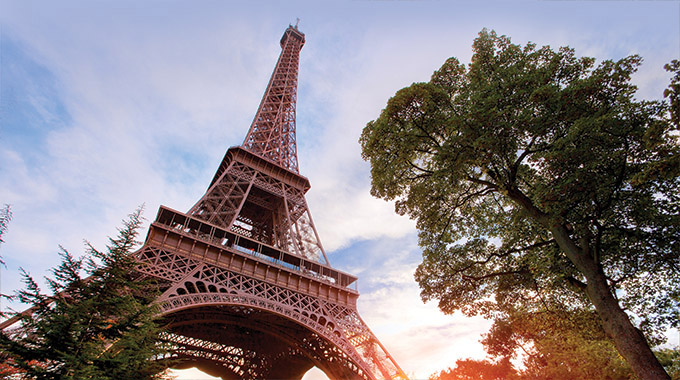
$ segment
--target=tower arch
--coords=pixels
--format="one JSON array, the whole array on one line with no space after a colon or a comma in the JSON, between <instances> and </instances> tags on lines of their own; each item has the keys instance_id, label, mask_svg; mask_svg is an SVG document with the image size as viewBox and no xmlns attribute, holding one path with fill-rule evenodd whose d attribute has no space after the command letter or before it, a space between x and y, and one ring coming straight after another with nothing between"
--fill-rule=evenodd
<instances>
[{"instance_id":1,"label":"tower arch","mask_svg":"<svg viewBox=\"0 0 680 380\"><path fill-rule=\"evenodd\" d=\"M296 140L296 108L299 56L306 37L297 27L288 26L281 39L281 53L255 116L242 145L228 148L206 192L188 212L184 213L162 206L150 227L144 245L137 253L140 274L157 278L161 294L156 302L170 329L163 339L172 344L171 358L180 366L197 365L224 378L270 379L275 378L300 378L313 366L320 368L332 379L406 379L405 374L357 313L356 277L331 266L322 245L305 198L310 186L309 180L299 173Z\"/></svg>"},{"instance_id":2,"label":"tower arch","mask_svg":"<svg viewBox=\"0 0 680 380\"><path fill-rule=\"evenodd\" d=\"M296 143L296 109L299 54L306 38L296 27L290 26L281 39L282 51L255 117L242 145L228 148L206 192L186 214L162 205L148 231L144 244L135 254L138 275L154 278L160 294L156 303L168 329L159 338L171 347L166 357L160 358L174 368L197 367L207 373L227 379L300 379L311 367L317 367L333 379L407 379L406 375L360 317L357 310L356 277L331 266L322 245L305 198L310 186L309 180L299 173ZM19 321L19 315L0 323L1 330Z\"/></svg>"},{"instance_id":3,"label":"tower arch","mask_svg":"<svg viewBox=\"0 0 680 380\"><path fill-rule=\"evenodd\" d=\"M370 376L355 365L353 360L332 341L297 321L288 317L264 309L234 304L214 304L180 309L166 315L164 319L170 332L163 337L173 344L174 348L168 358L173 364L172 368L186 368L194 366L210 375L225 378L299 379L313 367L319 368L330 378L354 378L369 379Z\"/></svg>"}]
</instances>

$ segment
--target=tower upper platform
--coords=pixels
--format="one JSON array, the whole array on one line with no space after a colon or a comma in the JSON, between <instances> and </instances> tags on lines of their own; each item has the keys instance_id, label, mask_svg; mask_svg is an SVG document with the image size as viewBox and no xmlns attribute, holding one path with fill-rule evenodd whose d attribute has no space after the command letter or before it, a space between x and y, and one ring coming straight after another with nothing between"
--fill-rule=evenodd
<instances>
[{"instance_id":1,"label":"tower upper platform","mask_svg":"<svg viewBox=\"0 0 680 380\"><path fill-rule=\"evenodd\" d=\"M304 33L300 32L297 27L298 26L289 26L284 33L281 39L281 47L284 48L286 40L290 38L295 38L301 41L302 45L304 45L305 41L305 37Z\"/></svg>"}]
</instances>

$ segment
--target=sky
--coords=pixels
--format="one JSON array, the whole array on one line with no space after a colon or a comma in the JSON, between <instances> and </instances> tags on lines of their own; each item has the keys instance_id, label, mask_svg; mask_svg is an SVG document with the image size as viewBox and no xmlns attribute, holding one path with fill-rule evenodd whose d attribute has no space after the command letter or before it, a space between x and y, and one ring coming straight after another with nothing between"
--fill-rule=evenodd
<instances>
[{"instance_id":1,"label":"sky","mask_svg":"<svg viewBox=\"0 0 680 380\"><path fill-rule=\"evenodd\" d=\"M242 144L280 52L279 40L285 29L299 18L299 29L307 36L300 60L297 112L297 139L300 171L313 184L306 199L332 266L358 276L358 312L407 374L422 379L455 364L456 359L485 356L480 340L491 324L481 319L440 313L435 302L423 303L412 274L421 260L414 221L396 215L392 204L371 197L369 165L362 160L358 138L365 124L376 118L394 92L414 82L424 82L450 56L468 64L473 40L484 27L524 45L528 42L554 47L570 45L578 55L615 60L639 53L645 61L634 77L640 99L659 99L670 80L662 65L680 57L680 1L334 1L124 0L64 1L0 0L0 204L10 204L14 215L0 250L7 267L0 267L0 291L7 294L21 287L19 267L40 278L59 262L59 245L77 255L82 254L85 239L101 249L125 216L144 204L146 219L153 220L160 204L185 212L203 195L227 147ZM211 379L196 371L176 371L178 379ZM318 370L311 370L304 379L326 379Z\"/></svg>"}]
</instances>

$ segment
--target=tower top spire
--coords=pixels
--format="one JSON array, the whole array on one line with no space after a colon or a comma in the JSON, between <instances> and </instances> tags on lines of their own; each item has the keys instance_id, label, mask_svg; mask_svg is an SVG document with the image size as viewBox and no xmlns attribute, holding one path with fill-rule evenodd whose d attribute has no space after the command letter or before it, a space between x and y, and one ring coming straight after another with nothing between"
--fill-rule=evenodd
<instances>
[{"instance_id":1,"label":"tower top spire","mask_svg":"<svg viewBox=\"0 0 680 380\"><path fill-rule=\"evenodd\" d=\"M300 51L305 42L305 35L299 31L297 26L289 26L284 33L280 42L282 50L251 126L242 146L249 151L275 163L286 169L299 173L296 142L296 107L299 57Z\"/></svg>"}]
</instances>

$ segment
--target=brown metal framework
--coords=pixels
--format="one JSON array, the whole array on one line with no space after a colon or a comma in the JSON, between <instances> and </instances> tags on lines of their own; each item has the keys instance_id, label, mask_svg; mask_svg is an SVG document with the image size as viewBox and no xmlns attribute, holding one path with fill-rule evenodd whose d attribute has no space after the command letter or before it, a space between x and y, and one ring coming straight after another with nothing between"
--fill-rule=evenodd
<instances>
[{"instance_id":1,"label":"brown metal framework","mask_svg":"<svg viewBox=\"0 0 680 380\"><path fill-rule=\"evenodd\" d=\"M330 266L313 223L305 198L310 186L308 179L298 173L295 133L295 115L299 54L305 40L304 35L295 27L290 26L281 39L282 51L257 113L243 145L228 149L204 196L186 214L161 206L141 249L135 253L140 263L138 270L141 275L157 278L161 294L157 302L170 330L162 338L173 347L166 360L177 368L197 367L210 374L226 379L300 379L311 367L316 366L332 379L407 379L404 373L360 317L357 310L356 277ZM5 321L0 328L8 327L14 321Z\"/></svg>"},{"instance_id":2,"label":"brown metal framework","mask_svg":"<svg viewBox=\"0 0 680 380\"><path fill-rule=\"evenodd\" d=\"M289 27L284 33L280 43L282 51L250 129L244 141L243 146L252 152L271 160L280 166L297 173L298 165L295 130L296 126L296 107L299 58L300 51L305 42L305 36L295 27Z\"/></svg>"},{"instance_id":3,"label":"brown metal framework","mask_svg":"<svg viewBox=\"0 0 680 380\"><path fill-rule=\"evenodd\" d=\"M299 379L315 365L333 379L384 379L407 378L359 315L355 304L359 295L354 286L356 277L315 261L307 259L171 209L161 206L157 217L150 227L145 245L138 253L140 272L160 280L162 294L157 301L170 329L167 339L175 348L169 358L179 360L178 368L194 366L223 379Z\"/></svg>"},{"instance_id":4,"label":"brown metal framework","mask_svg":"<svg viewBox=\"0 0 680 380\"><path fill-rule=\"evenodd\" d=\"M320 241L305 199L310 183L298 171L295 125L299 55L306 38L296 27L288 27L281 40L282 51L254 119L242 146L229 148L205 194L186 214L162 206L150 228L145 244L138 254L141 272L161 280L162 295L157 301L172 331L165 337L175 348L170 357L179 360L179 366L197 366L207 372L225 379L300 379L309 368L316 366L334 379L383 379L406 378L404 373L357 313L356 277L331 267Z\"/></svg>"}]
</instances>

